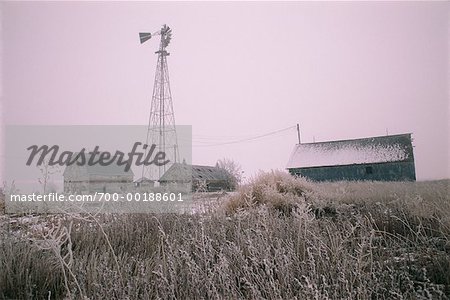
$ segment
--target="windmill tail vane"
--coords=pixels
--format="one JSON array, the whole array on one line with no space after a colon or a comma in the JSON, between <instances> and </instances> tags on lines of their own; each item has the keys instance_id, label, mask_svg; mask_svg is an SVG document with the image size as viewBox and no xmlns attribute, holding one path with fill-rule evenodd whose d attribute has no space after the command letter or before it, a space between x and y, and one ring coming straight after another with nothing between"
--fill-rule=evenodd
<instances>
[{"instance_id":1,"label":"windmill tail vane","mask_svg":"<svg viewBox=\"0 0 450 300\"><path fill-rule=\"evenodd\" d=\"M154 33L144 32L140 32L139 34L140 42L141 44L145 42L155 36L161 35L161 39L163 43L163 46L166 47L168 46L171 40L172 36L172 31L170 27L164 24L162 28L158 31Z\"/></svg>"}]
</instances>

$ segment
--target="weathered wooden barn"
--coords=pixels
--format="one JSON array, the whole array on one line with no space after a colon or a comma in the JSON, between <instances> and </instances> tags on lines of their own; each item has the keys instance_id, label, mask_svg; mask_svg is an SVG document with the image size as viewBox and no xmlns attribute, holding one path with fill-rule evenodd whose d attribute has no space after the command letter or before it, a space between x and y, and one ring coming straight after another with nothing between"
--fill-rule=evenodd
<instances>
[{"instance_id":1,"label":"weathered wooden barn","mask_svg":"<svg viewBox=\"0 0 450 300\"><path fill-rule=\"evenodd\" d=\"M290 174L306 177L314 181L365 180L382 181L416 181L415 166L411 134L393 135L347 140L297 144L294 148L289 160L287 167Z\"/></svg>"},{"instance_id":2,"label":"weathered wooden barn","mask_svg":"<svg viewBox=\"0 0 450 300\"><path fill-rule=\"evenodd\" d=\"M87 194L97 192L118 193L122 193L133 190L134 186L133 179L134 175L131 169L125 173L124 167L114 164L103 166L97 164L92 166L87 165L78 166L77 163L66 167L63 174L64 180L64 193L80 193Z\"/></svg>"},{"instance_id":3,"label":"weathered wooden barn","mask_svg":"<svg viewBox=\"0 0 450 300\"><path fill-rule=\"evenodd\" d=\"M176 187L186 187L192 191L196 191L200 190L205 191L218 191L223 190L227 191L231 190L231 182L228 173L222 168L210 166L192 165L184 163L174 163L162 176L159 181L161 186Z\"/></svg>"}]
</instances>

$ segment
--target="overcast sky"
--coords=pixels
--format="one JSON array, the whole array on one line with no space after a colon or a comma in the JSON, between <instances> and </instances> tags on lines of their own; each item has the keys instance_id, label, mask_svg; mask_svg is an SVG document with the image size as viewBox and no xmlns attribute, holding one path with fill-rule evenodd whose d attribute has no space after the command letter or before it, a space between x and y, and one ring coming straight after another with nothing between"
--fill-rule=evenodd
<instances>
[{"instance_id":1,"label":"overcast sky","mask_svg":"<svg viewBox=\"0 0 450 300\"><path fill-rule=\"evenodd\" d=\"M448 71L449 7L447 2L362 2L274 3L268 2L230 3L202 2L185 3L65 2L1 2L2 124L64 125L83 124L145 125L148 119L157 55L158 41L151 39L143 45L139 44L138 31L155 32L165 23L174 30L168 60L176 122L181 125L193 125L193 163L212 165L219 159L227 157L241 164L248 178L258 170L284 169L298 136L293 129L252 141L219 146L200 147L259 135L300 124L302 142L322 141L406 133L413 133L417 176L419 180L449 178L449 90Z\"/></svg>"}]
</instances>

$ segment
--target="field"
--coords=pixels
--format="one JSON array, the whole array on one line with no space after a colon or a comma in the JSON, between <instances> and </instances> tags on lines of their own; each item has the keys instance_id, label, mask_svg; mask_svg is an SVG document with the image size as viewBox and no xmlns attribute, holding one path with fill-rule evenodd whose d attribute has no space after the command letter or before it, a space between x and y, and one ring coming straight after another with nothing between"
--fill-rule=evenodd
<instances>
[{"instance_id":1,"label":"field","mask_svg":"<svg viewBox=\"0 0 450 300\"><path fill-rule=\"evenodd\" d=\"M314 299L450 299L450 180L423 182L389 183L369 182L310 183L303 179L295 179L282 172L261 173L237 192L227 195L213 194L204 199L205 207L189 214L80 215L0 216L0 299ZM202 200L205 195L195 195Z\"/></svg>"}]
</instances>

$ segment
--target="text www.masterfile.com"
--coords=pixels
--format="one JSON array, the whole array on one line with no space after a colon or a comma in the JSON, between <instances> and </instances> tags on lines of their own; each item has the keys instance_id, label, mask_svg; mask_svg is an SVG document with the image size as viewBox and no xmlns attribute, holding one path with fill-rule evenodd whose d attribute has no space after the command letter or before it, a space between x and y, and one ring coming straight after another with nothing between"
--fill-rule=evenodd
<instances>
[{"instance_id":1,"label":"text www.masterfile.com","mask_svg":"<svg viewBox=\"0 0 450 300\"><path fill-rule=\"evenodd\" d=\"M183 200L182 193L175 193L171 192L163 193L112 193L96 192L93 194L72 194L54 193L42 194L38 193L24 194L12 194L8 197L10 202L113 202L124 201L133 202L131 201L140 202L182 202Z\"/></svg>"}]
</instances>

